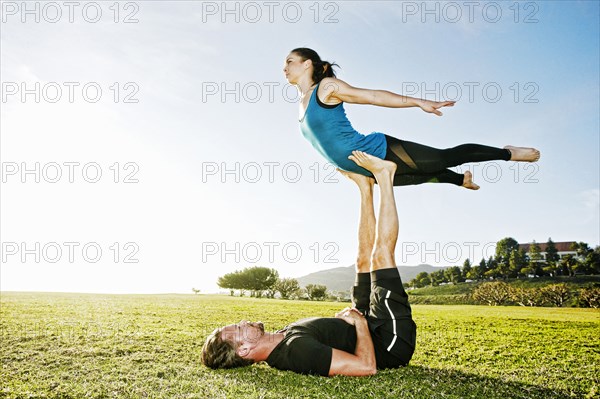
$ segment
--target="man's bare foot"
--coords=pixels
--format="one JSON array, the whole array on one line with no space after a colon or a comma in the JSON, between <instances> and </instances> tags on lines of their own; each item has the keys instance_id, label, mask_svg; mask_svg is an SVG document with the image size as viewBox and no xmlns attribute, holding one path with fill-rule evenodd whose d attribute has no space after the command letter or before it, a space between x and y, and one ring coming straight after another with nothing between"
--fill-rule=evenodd
<instances>
[{"instance_id":1,"label":"man's bare foot","mask_svg":"<svg viewBox=\"0 0 600 399\"><path fill-rule=\"evenodd\" d=\"M469 170L464 173L464 178L462 186L468 189L474 190L478 190L480 187L472 181L472 174Z\"/></svg>"},{"instance_id":2,"label":"man's bare foot","mask_svg":"<svg viewBox=\"0 0 600 399\"><path fill-rule=\"evenodd\" d=\"M380 177L391 178L392 180L396 170L397 165L393 162L382 159L360 151L353 151L352 154L348 158L354 162L358 165L370 171L375 177L379 181Z\"/></svg>"},{"instance_id":3,"label":"man's bare foot","mask_svg":"<svg viewBox=\"0 0 600 399\"><path fill-rule=\"evenodd\" d=\"M522 147L517 147L508 145L503 148L510 151L511 155L510 161L514 161L535 162L540 159L540 151L534 148Z\"/></svg>"},{"instance_id":4,"label":"man's bare foot","mask_svg":"<svg viewBox=\"0 0 600 399\"><path fill-rule=\"evenodd\" d=\"M339 172L347 178L351 180L356 183L359 187L373 187L375 182L374 178L359 174L343 170L338 168L337 171Z\"/></svg>"}]
</instances>

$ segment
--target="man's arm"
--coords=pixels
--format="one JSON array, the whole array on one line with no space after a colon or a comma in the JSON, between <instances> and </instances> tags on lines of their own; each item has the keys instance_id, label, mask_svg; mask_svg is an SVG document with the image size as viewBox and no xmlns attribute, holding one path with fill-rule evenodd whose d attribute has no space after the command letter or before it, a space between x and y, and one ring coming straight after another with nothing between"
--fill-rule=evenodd
<instances>
[{"instance_id":1,"label":"man's arm","mask_svg":"<svg viewBox=\"0 0 600 399\"><path fill-rule=\"evenodd\" d=\"M332 349L332 358L329 372L329 376L337 375L360 376L372 375L376 374L377 369L374 348L366 318L356 309L346 308L335 316L342 319L356 328L357 340L355 351L353 354L337 349Z\"/></svg>"}]
</instances>

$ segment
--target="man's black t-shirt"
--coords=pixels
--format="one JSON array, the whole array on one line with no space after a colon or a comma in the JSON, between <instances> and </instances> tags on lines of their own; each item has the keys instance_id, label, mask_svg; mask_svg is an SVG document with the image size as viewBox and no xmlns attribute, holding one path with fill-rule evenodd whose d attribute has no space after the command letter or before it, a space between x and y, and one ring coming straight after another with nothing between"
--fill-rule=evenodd
<instances>
[{"instance_id":1,"label":"man's black t-shirt","mask_svg":"<svg viewBox=\"0 0 600 399\"><path fill-rule=\"evenodd\" d=\"M412 318L412 312L397 269L382 269L374 272L373 284L360 284L352 289L353 303L364 305L367 312L367 320L375 354L378 369L401 367L408 364L414 352L416 343L416 325ZM341 319L333 318L311 318L301 320L288 326L282 330L284 337L267 358L266 362L271 366L283 370L290 370L301 373L327 376L330 370L333 348L354 354L356 348L357 336L355 327Z\"/></svg>"},{"instance_id":2,"label":"man's black t-shirt","mask_svg":"<svg viewBox=\"0 0 600 399\"><path fill-rule=\"evenodd\" d=\"M357 339L355 327L341 319L333 318L308 318L291 324L279 332L284 332L284 338L271 353L266 361L270 366L283 370L290 370L300 373L328 376L332 357L332 348L354 353Z\"/></svg>"},{"instance_id":3,"label":"man's black t-shirt","mask_svg":"<svg viewBox=\"0 0 600 399\"><path fill-rule=\"evenodd\" d=\"M328 377L332 356L332 347L353 354L356 348L357 337L355 327L338 318L308 318L294 323L279 331L284 333L284 338L271 353L266 361L270 366L282 370L289 370L305 374L315 374ZM397 367L403 363L400 359L389 353L381 340L373 339L375 354L378 368ZM370 322L372 338L374 325Z\"/></svg>"}]
</instances>

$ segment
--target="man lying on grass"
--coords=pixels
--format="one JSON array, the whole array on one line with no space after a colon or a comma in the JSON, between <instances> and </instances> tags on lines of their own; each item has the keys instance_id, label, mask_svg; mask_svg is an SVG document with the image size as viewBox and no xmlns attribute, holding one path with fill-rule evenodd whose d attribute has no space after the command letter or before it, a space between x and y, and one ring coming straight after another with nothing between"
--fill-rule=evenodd
<instances>
[{"instance_id":1,"label":"man lying on grass","mask_svg":"<svg viewBox=\"0 0 600 399\"><path fill-rule=\"evenodd\" d=\"M265 332L262 322L252 323L244 320L215 330L207 339L202 350L201 360L203 364L214 369L245 366L263 361L278 369L325 376L342 375L357 376L374 375L378 369L400 367L408 364L414 351L416 339L416 326L413 320L410 305L395 263L394 252L398 235L398 219L393 190L393 180L396 164L355 150L350 159L372 172L380 188L380 205L378 222L375 218L373 203L374 179L362 175L339 171L357 184L360 190L361 200L356 282L352 288L353 308L347 308L336 314L334 318L313 318L300 320L274 333Z\"/></svg>"}]
</instances>

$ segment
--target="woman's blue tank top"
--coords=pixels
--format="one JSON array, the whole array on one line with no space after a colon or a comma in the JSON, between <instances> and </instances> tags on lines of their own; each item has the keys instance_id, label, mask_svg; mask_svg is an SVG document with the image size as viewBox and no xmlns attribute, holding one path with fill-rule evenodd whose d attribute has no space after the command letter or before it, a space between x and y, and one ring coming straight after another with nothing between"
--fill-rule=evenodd
<instances>
[{"instance_id":1,"label":"woman's blue tank top","mask_svg":"<svg viewBox=\"0 0 600 399\"><path fill-rule=\"evenodd\" d=\"M341 169L365 175L372 176L369 171L359 166L348 158L353 150L359 150L383 159L386 155L387 147L384 133L375 132L365 136L354 129L347 118L342 102L332 107L322 103L318 98L317 93L319 85L318 83L311 96L303 118L300 122L300 128L303 135L322 156L331 163Z\"/></svg>"}]
</instances>

